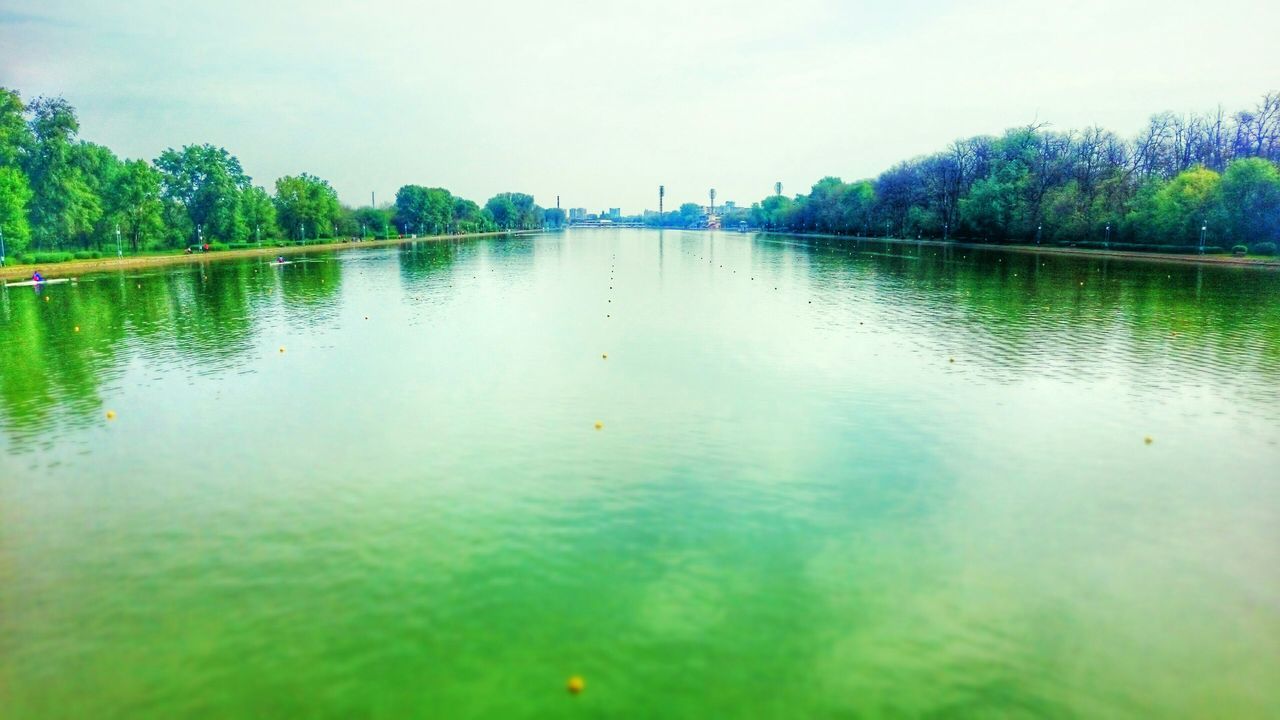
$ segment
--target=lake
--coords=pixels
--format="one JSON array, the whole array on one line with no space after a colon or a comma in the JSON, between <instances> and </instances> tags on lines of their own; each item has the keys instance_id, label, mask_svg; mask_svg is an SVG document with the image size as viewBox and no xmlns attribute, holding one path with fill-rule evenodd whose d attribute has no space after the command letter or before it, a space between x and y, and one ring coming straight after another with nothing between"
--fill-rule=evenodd
<instances>
[{"instance_id":1,"label":"lake","mask_svg":"<svg viewBox=\"0 0 1280 720\"><path fill-rule=\"evenodd\" d=\"M865 241L617 229L318 253L279 267L258 258L83 278L75 285L0 290L0 712L4 717L217 717L1265 717L1280 701L1280 272ZM587 684L578 697L564 691L574 674Z\"/></svg>"}]
</instances>

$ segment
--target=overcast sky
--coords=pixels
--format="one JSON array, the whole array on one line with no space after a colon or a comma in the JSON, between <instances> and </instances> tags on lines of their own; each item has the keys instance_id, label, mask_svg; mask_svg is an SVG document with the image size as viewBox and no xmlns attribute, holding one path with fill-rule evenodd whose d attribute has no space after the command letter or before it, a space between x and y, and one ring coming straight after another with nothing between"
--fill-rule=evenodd
<instances>
[{"instance_id":1,"label":"overcast sky","mask_svg":"<svg viewBox=\"0 0 1280 720\"><path fill-rule=\"evenodd\" d=\"M543 206L588 207L656 208L656 186L667 185L669 207L718 189L718 199L750 204L782 180L788 195L803 191L824 174L852 179L873 176L896 161L939 149L957 137L988 133L1039 119L1061 130L1098 124L1132 136L1152 112L1247 108L1265 91L1280 89L1280 2L1273 0L1158 1L904 0L877 2L798 0L759 2L708 0L494 2L490 0L338 3L262 0L100 2L0 0L0 84L30 96L60 93L78 108L84 138L107 145L122 156L154 159L166 147L209 142L236 153L255 182L270 188L278 176L306 171L330 180L346 203L367 203L373 190L381 203L407 182L443 187L480 201L505 190L530 192Z\"/></svg>"}]
</instances>

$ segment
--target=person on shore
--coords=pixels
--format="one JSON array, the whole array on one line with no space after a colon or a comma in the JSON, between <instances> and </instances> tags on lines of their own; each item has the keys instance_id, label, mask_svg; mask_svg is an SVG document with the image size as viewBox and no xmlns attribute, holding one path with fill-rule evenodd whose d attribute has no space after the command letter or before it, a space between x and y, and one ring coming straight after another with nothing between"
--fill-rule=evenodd
<instances>
[{"instance_id":1,"label":"person on shore","mask_svg":"<svg viewBox=\"0 0 1280 720\"><path fill-rule=\"evenodd\" d=\"M45 279L43 275L37 269L33 274L31 280L36 283L43 283Z\"/></svg>"}]
</instances>

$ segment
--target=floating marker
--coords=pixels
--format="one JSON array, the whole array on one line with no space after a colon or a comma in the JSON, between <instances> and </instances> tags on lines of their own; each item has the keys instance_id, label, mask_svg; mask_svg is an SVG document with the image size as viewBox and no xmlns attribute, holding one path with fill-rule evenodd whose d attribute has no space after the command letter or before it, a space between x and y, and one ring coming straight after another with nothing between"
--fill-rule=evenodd
<instances>
[{"instance_id":1,"label":"floating marker","mask_svg":"<svg viewBox=\"0 0 1280 720\"><path fill-rule=\"evenodd\" d=\"M1155 440L1149 435L1144 437L1144 444L1149 445L1151 445L1154 441Z\"/></svg>"},{"instance_id":2,"label":"floating marker","mask_svg":"<svg viewBox=\"0 0 1280 720\"><path fill-rule=\"evenodd\" d=\"M573 676L567 681L566 688L570 694L577 695L581 693L585 688L585 680L579 676Z\"/></svg>"},{"instance_id":3,"label":"floating marker","mask_svg":"<svg viewBox=\"0 0 1280 720\"><path fill-rule=\"evenodd\" d=\"M952 357L948 359L950 363L954 363L955 361L954 357Z\"/></svg>"},{"instance_id":4,"label":"floating marker","mask_svg":"<svg viewBox=\"0 0 1280 720\"><path fill-rule=\"evenodd\" d=\"M607 353L603 353L605 354L602 354L602 359L608 359L608 357Z\"/></svg>"},{"instance_id":5,"label":"floating marker","mask_svg":"<svg viewBox=\"0 0 1280 720\"><path fill-rule=\"evenodd\" d=\"M279 349L279 353L285 353L286 349L283 345Z\"/></svg>"},{"instance_id":6,"label":"floating marker","mask_svg":"<svg viewBox=\"0 0 1280 720\"><path fill-rule=\"evenodd\" d=\"M80 332L80 328L79 326L75 326L74 328L74 332L78 333Z\"/></svg>"},{"instance_id":7,"label":"floating marker","mask_svg":"<svg viewBox=\"0 0 1280 720\"><path fill-rule=\"evenodd\" d=\"M595 429L598 430L602 430L604 426L603 422L601 421L596 421L594 425Z\"/></svg>"},{"instance_id":8,"label":"floating marker","mask_svg":"<svg viewBox=\"0 0 1280 720\"><path fill-rule=\"evenodd\" d=\"M116 419L116 413L109 409L106 413L106 419L110 421Z\"/></svg>"}]
</instances>

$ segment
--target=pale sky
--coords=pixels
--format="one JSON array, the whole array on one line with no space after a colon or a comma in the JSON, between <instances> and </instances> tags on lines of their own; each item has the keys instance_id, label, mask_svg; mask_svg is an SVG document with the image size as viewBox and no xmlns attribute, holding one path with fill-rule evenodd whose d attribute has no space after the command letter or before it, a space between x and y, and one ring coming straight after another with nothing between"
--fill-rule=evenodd
<instances>
[{"instance_id":1,"label":"pale sky","mask_svg":"<svg viewBox=\"0 0 1280 720\"><path fill-rule=\"evenodd\" d=\"M0 83L24 95L61 94L78 108L84 138L109 146L121 156L153 159L166 147L209 142L235 153L256 183L271 188L276 177L306 171L330 180L346 203L365 204L374 190L381 205L406 183L441 186L481 202L500 191L528 191L549 208L561 194L564 207L621 207L626 214L657 206L656 186L666 184L668 209L684 201L705 202L708 189L744 205L764 197L780 179L788 195L804 191L824 174L853 179L873 176L899 160L938 150L957 137L993 133L1038 119L1059 130L1098 124L1130 137L1153 112L1248 108L1266 91L1280 89L1280 2L1269 0L1162 1L900 0L893 2L668 0L513 2L226 0L204 3L140 0L114 2L0 0Z\"/></svg>"}]
</instances>

